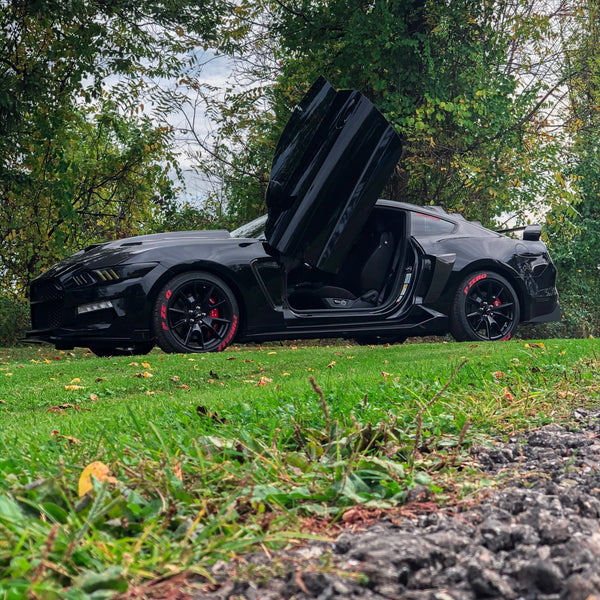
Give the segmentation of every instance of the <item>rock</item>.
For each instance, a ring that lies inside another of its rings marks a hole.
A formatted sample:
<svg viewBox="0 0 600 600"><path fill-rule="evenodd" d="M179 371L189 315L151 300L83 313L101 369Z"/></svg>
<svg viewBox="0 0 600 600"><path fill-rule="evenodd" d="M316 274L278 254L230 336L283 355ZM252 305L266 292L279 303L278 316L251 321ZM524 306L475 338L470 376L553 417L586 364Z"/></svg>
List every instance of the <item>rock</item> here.
<svg viewBox="0 0 600 600"><path fill-rule="evenodd" d="M561 589L563 579L563 575L560 571L551 561L545 560L538 560L538 561L527 563L522 566L517 575L519 581L524 588L530 589L534 587L545 594L559 593Z"/></svg>

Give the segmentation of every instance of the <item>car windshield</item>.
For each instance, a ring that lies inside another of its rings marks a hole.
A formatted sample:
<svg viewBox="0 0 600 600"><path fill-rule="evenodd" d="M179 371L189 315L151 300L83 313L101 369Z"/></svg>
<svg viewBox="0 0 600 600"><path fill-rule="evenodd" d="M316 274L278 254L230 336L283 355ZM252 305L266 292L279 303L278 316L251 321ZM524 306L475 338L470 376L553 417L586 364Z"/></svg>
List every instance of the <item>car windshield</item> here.
<svg viewBox="0 0 600 600"><path fill-rule="evenodd" d="M264 230L268 215L265 214L241 226L230 233L231 237L238 238L248 238L265 239Z"/></svg>

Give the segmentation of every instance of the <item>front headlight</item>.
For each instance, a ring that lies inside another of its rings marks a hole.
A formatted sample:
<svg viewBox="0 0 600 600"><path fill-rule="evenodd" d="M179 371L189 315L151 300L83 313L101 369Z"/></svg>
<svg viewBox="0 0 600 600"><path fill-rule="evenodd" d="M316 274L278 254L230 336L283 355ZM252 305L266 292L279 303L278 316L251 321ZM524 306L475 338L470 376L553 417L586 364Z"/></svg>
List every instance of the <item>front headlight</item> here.
<svg viewBox="0 0 600 600"><path fill-rule="evenodd" d="M96 284L109 284L124 280L143 277L160 263L154 262L149 263L143 263L127 264L110 267L106 267L99 269L82 269L75 272L65 284L66 288L84 287Z"/></svg>

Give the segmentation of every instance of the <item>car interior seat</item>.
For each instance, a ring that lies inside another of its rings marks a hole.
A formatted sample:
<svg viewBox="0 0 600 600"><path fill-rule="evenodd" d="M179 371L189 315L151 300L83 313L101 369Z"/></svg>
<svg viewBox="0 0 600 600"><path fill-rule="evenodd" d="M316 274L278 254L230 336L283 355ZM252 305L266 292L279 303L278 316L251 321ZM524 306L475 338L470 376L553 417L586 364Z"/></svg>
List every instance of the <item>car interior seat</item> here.
<svg viewBox="0 0 600 600"><path fill-rule="evenodd" d="M301 309L332 308L344 309L351 308L366 308L376 306L380 299L380 295L388 276L395 247L393 233L384 230L379 236L378 240L361 267L357 257L358 252L351 253L335 282L344 285L333 285L307 282L301 283L294 287L289 296L290 304L295 308ZM357 277L357 264L359 269Z"/></svg>

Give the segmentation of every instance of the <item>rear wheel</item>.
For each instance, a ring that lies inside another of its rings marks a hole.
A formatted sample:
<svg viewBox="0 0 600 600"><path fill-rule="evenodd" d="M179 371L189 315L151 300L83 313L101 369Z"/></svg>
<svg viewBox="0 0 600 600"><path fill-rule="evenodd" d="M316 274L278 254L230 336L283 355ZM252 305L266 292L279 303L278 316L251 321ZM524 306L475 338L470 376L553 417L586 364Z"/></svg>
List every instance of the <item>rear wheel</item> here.
<svg viewBox="0 0 600 600"><path fill-rule="evenodd" d="M90 345L89 348L93 353L100 357L114 356L147 355L154 347L154 342L143 342L129 345L117 346Z"/></svg>
<svg viewBox="0 0 600 600"><path fill-rule="evenodd" d="M452 334L457 341L490 341L507 340L513 335L519 323L520 313L519 301L515 291L511 284L503 277L498 274L487 271L480 271L472 274L462 281L456 292L452 307L450 328Z"/></svg>
<svg viewBox="0 0 600 600"><path fill-rule="evenodd" d="M153 315L153 323L157 343L163 351L180 353L199 352L210 352L223 350L233 341L239 325L239 309L233 292L222 280L208 273L200 272L191 272L179 275L170 280L160 292L155 303Z"/></svg>

